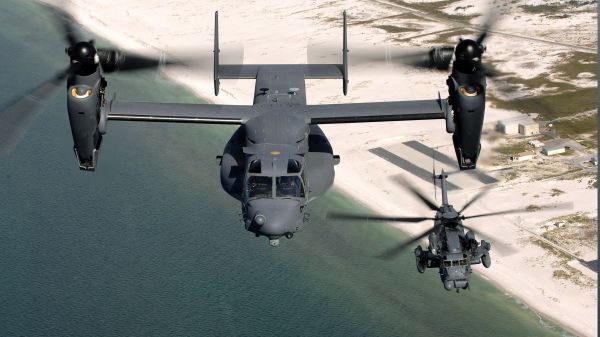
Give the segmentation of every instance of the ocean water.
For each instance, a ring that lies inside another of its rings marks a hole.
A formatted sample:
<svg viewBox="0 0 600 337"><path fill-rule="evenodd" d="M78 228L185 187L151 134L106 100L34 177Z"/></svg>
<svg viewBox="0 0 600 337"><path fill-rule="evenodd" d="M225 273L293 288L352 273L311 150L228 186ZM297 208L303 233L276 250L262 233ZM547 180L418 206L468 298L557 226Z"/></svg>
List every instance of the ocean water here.
<svg viewBox="0 0 600 337"><path fill-rule="evenodd" d="M406 236L384 224L349 224L325 221L327 211L361 208L334 190L311 205L311 222L292 240L284 240L278 249L269 247L265 238L256 239L242 228L239 203L221 190L215 156L219 155L234 128L227 126L145 124L110 122L96 172L79 172L72 150L72 143L63 94L59 94L45 112L34 122L24 138L8 155L0 157L0 336L430 336L559 336L568 334L479 278L473 278L471 291L445 292L435 270L418 275L410 251L390 263L372 257ZM7 0L0 2L0 108L66 65L65 47L49 17L33 2ZM177 102L201 102L185 90L152 73L118 74L109 77L109 98L116 89L120 99Z"/></svg>

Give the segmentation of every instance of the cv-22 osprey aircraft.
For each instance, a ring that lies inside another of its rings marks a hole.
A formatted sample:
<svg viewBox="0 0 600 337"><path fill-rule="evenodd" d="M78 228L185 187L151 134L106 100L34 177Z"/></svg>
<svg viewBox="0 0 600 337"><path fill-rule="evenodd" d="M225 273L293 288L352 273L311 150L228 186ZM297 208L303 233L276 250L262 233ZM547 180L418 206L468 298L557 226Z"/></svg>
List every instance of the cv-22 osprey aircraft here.
<svg viewBox="0 0 600 337"><path fill-rule="evenodd" d="M256 80L253 105L187 104L105 101L107 82L103 75L107 70L114 71L126 64L127 57L121 53L96 50L92 42L77 42L69 23L64 24L70 47L66 50L70 58L70 67L53 81L67 77L67 109L74 142L74 150L81 170L92 171L96 168L102 137L107 131L107 121L228 124L239 125L218 160L223 190L241 202L245 228L259 236L266 236L272 246L278 246L280 236L291 238L307 221L306 207L309 202L325 193L334 182L334 167L339 161L319 124L445 119L447 131L452 134L460 169L474 169L479 155L485 100L485 79L481 62L483 33L478 40L462 40L454 49L454 54L431 49L432 65L440 62L449 64L454 55L452 73L448 80L450 98L426 100L307 105L305 79L338 79L342 81L344 96L348 86L348 58L346 12L343 13L343 59L341 64L219 64L218 12L215 13L214 50L214 89L217 96L221 79L247 79ZM144 62L134 60L130 64L130 68L145 67ZM0 121L13 118L0 116Z"/></svg>

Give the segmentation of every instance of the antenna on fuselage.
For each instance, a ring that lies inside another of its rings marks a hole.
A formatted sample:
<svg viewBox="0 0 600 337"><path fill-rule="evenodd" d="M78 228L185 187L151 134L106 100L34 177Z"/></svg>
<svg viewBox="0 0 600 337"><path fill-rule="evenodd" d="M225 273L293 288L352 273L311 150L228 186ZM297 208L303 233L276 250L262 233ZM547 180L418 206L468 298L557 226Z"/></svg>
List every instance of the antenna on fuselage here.
<svg viewBox="0 0 600 337"><path fill-rule="evenodd" d="M343 61L342 68L343 75L342 73L343 79L343 94L347 96L348 82L348 59L347 36L347 26L346 11L343 11L343 51L342 49L343 55Z"/></svg>
<svg viewBox="0 0 600 337"><path fill-rule="evenodd" d="M434 196L436 203L437 201L437 186L436 182L437 176L436 178L435 160L435 150L436 149L432 148L432 164L433 170L432 174L434 189Z"/></svg>
<svg viewBox="0 0 600 337"><path fill-rule="evenodd" d="M218 11L215 11L214 24L214 49L213 51L214 55L213 70L214 84L214 88L215 96L218 96L219 92L219 87L220 83L219 78L219 52L220 54L219 45L218 22Z"/></svg>
<svg viewBox="0 0 600 337"><path fill-rule="evenodd" d="M446 182L447 175L442 168L439 178L441 181L442 197L442 201L443 205L448 205L447 189Z"/></svg>

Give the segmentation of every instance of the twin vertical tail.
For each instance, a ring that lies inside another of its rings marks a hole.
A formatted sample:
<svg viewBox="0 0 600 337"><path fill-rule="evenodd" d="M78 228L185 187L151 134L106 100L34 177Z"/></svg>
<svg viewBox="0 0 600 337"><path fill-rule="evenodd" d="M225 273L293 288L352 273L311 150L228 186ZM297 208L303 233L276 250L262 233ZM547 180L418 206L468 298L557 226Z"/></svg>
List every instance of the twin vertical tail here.
<svg viewBox="0 0 600 337"><path fill-rule="evenodd" d="M214 60L213 69L214 91L216 96L219 93L220 79L256 79L258 68L270 65L257 64L259 65L230 64L220 65L219 60L219 55L220 51L219 46L218 19L218 11L216 11L214 21L214 45L213 54ZM304 66L305 75L305 79L343 79L343 93L347 96L348 86L348 56L347 33L347 20L346 13L344 10L343 15L343 37L342 64L324 64L288 65L291 66Z"/></svg>

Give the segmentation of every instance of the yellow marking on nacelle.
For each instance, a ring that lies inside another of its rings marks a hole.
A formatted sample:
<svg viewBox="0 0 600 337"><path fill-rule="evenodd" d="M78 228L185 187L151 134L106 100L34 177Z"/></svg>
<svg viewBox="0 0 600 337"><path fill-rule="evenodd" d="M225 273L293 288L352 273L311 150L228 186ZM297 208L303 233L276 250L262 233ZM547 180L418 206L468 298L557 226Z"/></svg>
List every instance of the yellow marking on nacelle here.
<svg viewBox="0 0 600 337"><path fill-rule="evenodd" d="M473 97L477 96L480 92L480 91L479 87L475 87L473 92L469 92L466 87L462 86L459 89L460 93L464 95L464 96Z"/></svg>
<svg viewBox="0 0 600 337"><path fill-rule="evenodd" d="M71 96L77 99L84 99L90 97L92 94L92 89L87 89L83 94L79 94L76 87L72 87L70 92Z"/></svg>

